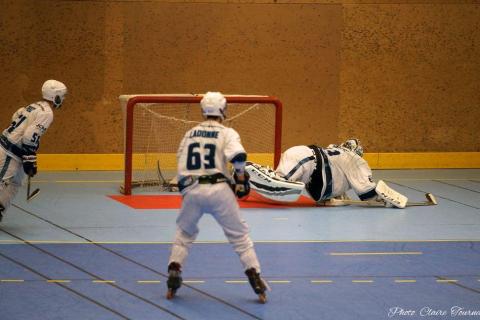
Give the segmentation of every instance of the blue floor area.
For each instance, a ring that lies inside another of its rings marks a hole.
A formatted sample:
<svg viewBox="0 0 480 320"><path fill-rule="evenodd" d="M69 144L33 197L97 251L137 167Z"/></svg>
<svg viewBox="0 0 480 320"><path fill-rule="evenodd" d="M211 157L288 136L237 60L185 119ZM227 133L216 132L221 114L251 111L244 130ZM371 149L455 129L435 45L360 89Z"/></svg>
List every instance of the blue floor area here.
<svg viewBox="0 0 480 320"><path fill-rule="evenodd" d="M262 261L264 278L270 283L269 302L265 305L260 305L243 276L238 259L228 244L197 244L193 246L184 274L186 285L179 290L177 300L171 301L165 300L165 270L169 252L169 244L116 244L20 244L0 246L0 279L23 280L23 282L2 282L0 306L4 319L34 319L36 313L43 308L44 319L117 319L120 314L130 319L168 319L178 317L188 319L229 319L261 318L266 319L315 319L319 313L336 319L385 318L390 309L398 307L410 310L419 310L425 306L448 311L456 305L471 310L478 309L480 293L480 242L372 242L368 243L323 243L257 244L256 248ZM62 287L46 280L62 280ZM21 307L28 301L28 308Z"/></svg>
<svg viewBox="0 0 480 320"><path fill-rule="evenodd" d="M226 242L222 232L211 217L205 216L201 222L199 240L193 247L184 270L185 286L180 289L176 300L165 300L166 265L175 228L176 210L134 210L108 198L108 194L117 194L122 174L118 172L83 172L41 173L32 182L41 189L40 195L30 202L25 202L25 190L21 190L0 226L0 320L61 319L328 319L378 319L401 318L415 319L480 318L480 170L387 170L374 172L375 178L385 180L392 187L408 196L411 201L423 201L425 193L432 192L437 198L439 205L403 209L346 207L322 208L243 209L263 269L262 274L270 284L269 301L265 306L258 303L242 272L237 256ZM456 309L477 314L455 316L451 311Z"/></svg>

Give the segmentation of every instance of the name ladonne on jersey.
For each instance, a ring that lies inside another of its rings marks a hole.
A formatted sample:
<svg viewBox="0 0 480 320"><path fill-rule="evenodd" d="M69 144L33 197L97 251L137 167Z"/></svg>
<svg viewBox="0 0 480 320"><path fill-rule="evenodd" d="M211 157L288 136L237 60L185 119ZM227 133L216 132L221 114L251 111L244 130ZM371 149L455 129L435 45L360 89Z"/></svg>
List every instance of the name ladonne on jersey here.
<svg viewBox="0 0 480 320"><path fill-rule="evenodd" d="M178 172L179 178L189 176L211 175L217 173L221 173L226 176L229 176L227 165L228 162L237 155L245 152L241 142L239 134L232 128L228 128L217 122L212 120L207 120L188 131L183 138L177 153Z"/></svg>
<svg viewBox="0 0 480 320"><path fill-rule="evenodd" d="M40 138L47 130L53 121L53 112L48 102L40 101L19 109L13 114L10 126L1 133L12 143L16 145L20 148L27 148L29 151L36 152L39 146ZM19 158L12 154L12 157Z"/></svg>

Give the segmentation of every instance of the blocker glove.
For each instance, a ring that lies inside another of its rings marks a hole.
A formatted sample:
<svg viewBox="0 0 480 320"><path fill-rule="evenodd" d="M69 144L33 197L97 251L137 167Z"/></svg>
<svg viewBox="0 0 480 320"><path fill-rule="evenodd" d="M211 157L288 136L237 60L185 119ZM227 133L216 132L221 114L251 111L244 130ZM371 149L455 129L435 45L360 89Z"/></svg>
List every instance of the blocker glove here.
<svg viewBox="0 0 480 320"><path fill-rule="evenodd" d="M234 177L235 183L233 190L235 194L238 199L246 198L248 195L250 191L249 178L250 178L248 173L246 171L243 176L243 179L240 179L236 173L234 173Z"/></svg>
<svg viewBox="0 0 480 320"><path fill-rule="evenodd" d="M22 158L23 164L23 169L25 173L26 174L31 177L35 176L37 172L37 158L36 154L32 154L28 155L24 155Z"/></svg>

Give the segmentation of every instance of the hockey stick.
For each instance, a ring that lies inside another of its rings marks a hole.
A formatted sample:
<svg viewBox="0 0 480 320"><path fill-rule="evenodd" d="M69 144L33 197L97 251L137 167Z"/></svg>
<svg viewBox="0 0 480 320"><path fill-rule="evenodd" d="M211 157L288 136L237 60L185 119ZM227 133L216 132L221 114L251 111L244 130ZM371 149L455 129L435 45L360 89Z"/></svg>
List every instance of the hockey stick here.
<svg viewBox="0 0 480 320"><path fill-rule="evenodd" d="M168 186L168 184L161 171L160 164L159 160L157 160L157 173L160 183L161 186L164 187Z"/></svg>
<svg viewBox="0 0 480 320"><path fill-rule="evenodd" d="M385 202L372 200L366 201L346 199L337 199L333 198L319 204L325 206L337 206L352 205L368 207L385 207ZM424 195L428 201L422 202L407 202L406 206L426 206L437 205L437 201L433 194L428 193Z"/></svg>
<svg viewBox="0 0 480 320"><path fill-rule="evenodd" d="M40 191L40 189L38 188L32 191L34 192L30 193L31 185L31 177L29 174L28 178L27 191L27 196L26 200L29 201L38 195Z"/></svg>
<svg viewBox="0 0 480 320"><path fill-rule="evenodd" d="M159 179L160 180L162 181L161 186L164 189L161 191L176 192L178 191L178 184L177 179L175 176L171 179L168 181L165 179L162 173L159 160L157 162L157 168Z"/></svg>

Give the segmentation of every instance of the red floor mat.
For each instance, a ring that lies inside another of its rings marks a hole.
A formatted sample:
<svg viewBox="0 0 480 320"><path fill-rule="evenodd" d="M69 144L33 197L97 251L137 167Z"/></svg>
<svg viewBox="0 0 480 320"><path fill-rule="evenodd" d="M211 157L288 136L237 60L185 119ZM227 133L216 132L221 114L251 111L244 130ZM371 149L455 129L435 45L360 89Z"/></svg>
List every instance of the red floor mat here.
<svg viewBox="0 0 480 320"><path fill-rule="evenodd" d="M123 204L135 209L180 209L182 197L178 194L167 195L163 195L132 195L128 196L122 195L110 195L109 197ZM257 194L252 192L247 200L238 201L241 208L279 208L286 207L284 208L293 207L315 207L315 203L308 197L301 196L297 202L289 203L284 203L268 202L264 200Z"/></svg>

